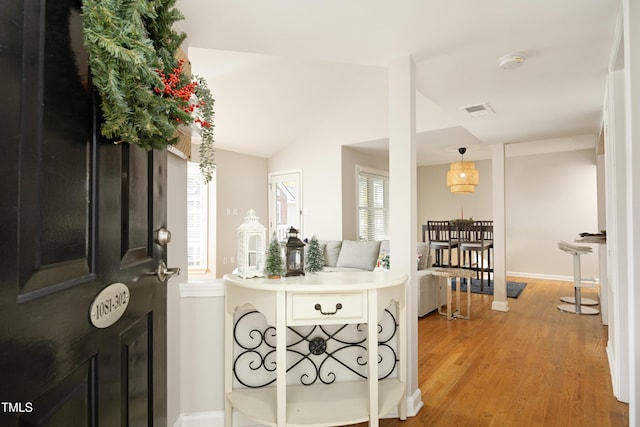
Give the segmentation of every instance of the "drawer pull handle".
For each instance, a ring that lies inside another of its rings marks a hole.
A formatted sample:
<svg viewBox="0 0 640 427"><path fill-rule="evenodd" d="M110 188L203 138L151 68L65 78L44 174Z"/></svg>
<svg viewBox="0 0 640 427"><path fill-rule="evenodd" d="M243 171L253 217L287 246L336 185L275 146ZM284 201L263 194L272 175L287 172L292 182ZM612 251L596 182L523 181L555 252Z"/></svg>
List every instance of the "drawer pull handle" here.
<svg viewBox="0 0 640 427"><path fill-rule="evenodd" d="M321 304L315 304L314 308L319 311L320 311L321 314L326 315L333 315L337 313L339 311L338 310L342 309L342 305L341 303L337 303L335 307L335 311L331 312L326 312L322 311L322 307Z"/></svg>

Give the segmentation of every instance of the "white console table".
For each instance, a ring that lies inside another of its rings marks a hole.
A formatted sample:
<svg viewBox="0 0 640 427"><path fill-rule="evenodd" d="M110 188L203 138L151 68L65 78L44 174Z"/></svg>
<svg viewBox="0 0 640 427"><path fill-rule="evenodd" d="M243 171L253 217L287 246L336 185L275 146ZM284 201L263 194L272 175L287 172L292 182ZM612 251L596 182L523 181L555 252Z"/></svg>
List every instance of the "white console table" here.
<svg viewBox="0 0 640 427"><path fill-rule="evenodd" d="M369 426L378 426L379 417L388 413L397 405L400 419L406 419L406 348L406 292L407 274L397 272L322 272L315 275L291 277L276 280L263 278L242 279L235 275L225 274L225 427L232 427L234 408L255 421L268 426L329 426L369 421ZM366 381L341 382L329 384L287 385L286 326L342 324L367 323L368 376ZM262 388L233 388L233 340L234 314L238 308L249 305L264 315L268 323L276 328L276 385ZM381 314L391 301L396 303L398 318L398 344L399 361L397 378L378 379L377 328Z"/></svg>

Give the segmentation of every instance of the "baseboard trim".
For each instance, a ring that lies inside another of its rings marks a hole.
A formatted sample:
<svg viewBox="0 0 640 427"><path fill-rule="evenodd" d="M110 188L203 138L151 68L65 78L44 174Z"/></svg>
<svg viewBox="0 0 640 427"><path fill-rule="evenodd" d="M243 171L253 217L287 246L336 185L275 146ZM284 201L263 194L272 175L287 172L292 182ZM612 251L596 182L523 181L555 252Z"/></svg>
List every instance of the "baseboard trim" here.
<svg viewBox="0 0 640 427"><path fill-rule="evenodd" d="M606 348L607 360L608 358L610 372L610 376L612 384L613 393L617 400L624 403L629 403L629 399L622 395L620 388L619 378L616 374L616 370L617 362L610 342L608 342Z"/></svg>
<svg viewBox="0 0 640 427"><path fill-rule="evenodd" d="M181 414L176 423L173 427L194 427L217 426L224 426L224 411L214 411L212 412L204 412Z"/></svg>
<svg viewBox="0 0 640 427"><path fill-rule="evenodd" d="M573 276L558 275L544 274L533 273L521 272L507 271L505 275L509 276L527 278L532 278L536 279L549 280L564 281L573 283ZM595 284L599 283L599 278L583 278L583 280L593 280Z"/></svg>
<svg viewBox="0 0 640 427"><path fill-rule="evenodd" d="M422 398L422 394L420 388L417 388L412 395L407 397L407 416L412 417L416 416L423 406Z"/></svg>
<svg viewBox="0 0 640 427"><path fill-rule="evenodd" d="M548 274L530 273L524 272L520 272L506 271L507 276L512 276L526 278L530 278L546 280L551 280L566 281L573 282L573 276L554 275Z"/></svg>
<svg viewBox="0 0 640 427"><path fill-rule="evenodd" d="M179 418L174 427L207 427L224 426L224 410L205 412L182 414ZM233 427L259 427L261 425L252 420L240 413L234 412L233 417Z"/></svg>
<svg viewBox="0 0 640 427"><path fill-rule="evenodd" d="M495 311L508 312L509 310L509 306L507 301L495 301L495 299L492 303L491 309Z"/></svg>
<svg viewBox="0 0 640 427"><path fill-rule="evenodd" d="M173 427L207 427L224 426L224 410L217 411L181 414L177 420ZM416 416L423 406L421 390L418 387L412 396L407 397L407 416L410 417ZM233 427L257 427L262 426L254 421L240 413L234 411L233 418ZM398 418L397 410L390 413L381 418Z"/></svg>
<svg viewBox="0 0 640 427"><path fill-rule="evenodd" d="M619 399L618 387L617 380L614 370L615 363L615 359L613 355L613 351L612 351L610 342L607 342L606 351L608 362L609 364L610 376L612 383L612 387L614 396Z"/></svg>

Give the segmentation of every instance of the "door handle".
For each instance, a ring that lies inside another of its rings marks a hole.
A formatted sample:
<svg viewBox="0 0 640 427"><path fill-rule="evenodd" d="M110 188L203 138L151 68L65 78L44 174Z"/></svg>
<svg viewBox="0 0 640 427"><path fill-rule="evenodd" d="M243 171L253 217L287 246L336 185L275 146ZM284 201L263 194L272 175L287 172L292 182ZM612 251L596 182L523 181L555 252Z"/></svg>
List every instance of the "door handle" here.
<svg viewBox="0 0 640 427"><path fill-rule="evenodd" d="M180 268L168 268L164 261L160 261L158 267L155 271L144 273L144 275L152 275L156 276L162 282L168 282L180 273Z"/></svg>

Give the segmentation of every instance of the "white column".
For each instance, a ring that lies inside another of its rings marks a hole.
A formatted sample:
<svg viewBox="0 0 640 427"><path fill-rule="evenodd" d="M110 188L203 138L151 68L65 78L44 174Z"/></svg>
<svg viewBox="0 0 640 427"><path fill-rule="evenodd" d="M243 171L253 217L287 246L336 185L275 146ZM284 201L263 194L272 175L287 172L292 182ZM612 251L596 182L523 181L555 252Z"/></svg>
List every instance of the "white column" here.
<svg viewBox="0 0 640 427"><path fill-rule="evenodd" d="M407 302L407 365L408 369L407 382L407 394L409 415L413 415L422 405L420 391L418 387L417 308L416 252L417 232L417 198L415 142L415 65L411 57L407 56L391 60L388 71L389 89L389 130L390 222L389 232L391 269L406 272L409 277L409 284Z"/></svg>
<svg viewBox="0 0 640 427"><path fill-rule="evenodd" d="M494 227L494 270L493 274L494 286L494 299L492 303L492 310L501 311L505 312L509 310L506 293L506 224L505 193L505 145L501 143L492 145L492 177L493 181L492 196L492 204Z"/></svg>
<svg viewBox="0 0 640 427"><path fill-rule="evenodd" d="M640 165L640 123L637 118L640 111L640 58L640 5L637 1L623 0L624 53L626 97L626 114L627 180L628 184L627 193L629 212L627 226L630 238L628 240L628 321L629 329L628 333L629 341L629 425L640 425L640 415L638 406L638 386L640 382L640 368L638 364L638 352L640 345L640 314L637 309L640 305L640 292L637 287L640 274L640 253L636 248L640 248L640 196L639 192L640 168L634 166Z"/></svg>

